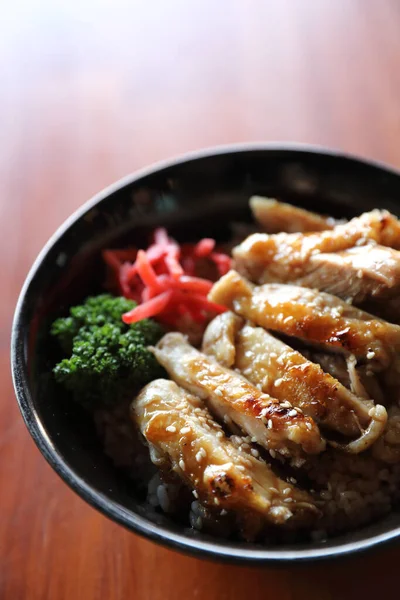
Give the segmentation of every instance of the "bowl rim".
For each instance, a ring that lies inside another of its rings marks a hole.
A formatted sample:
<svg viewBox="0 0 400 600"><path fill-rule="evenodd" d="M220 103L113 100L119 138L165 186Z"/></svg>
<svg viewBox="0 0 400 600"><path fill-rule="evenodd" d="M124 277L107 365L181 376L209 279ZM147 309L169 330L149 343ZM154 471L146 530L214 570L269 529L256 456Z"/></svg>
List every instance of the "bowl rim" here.
<svg viewBox="0 0 400 600"><path fill-rule="evenodd" d="M51 249L67 230L87 212L114 193L148 176L185 163L219 155L252 152L296 152L337 158L375 168L400 177L400 171L382 162L364 158L338 150L316 145L293 142L247 142L215 146L188 152L165 160L159 161L125 176L96 194L70 215L47 241L35 259L27 275L18 298L12 324L11 341L11 367L14 389L20 411L29 432L40 452L62 480L90 505L107 517L135 533L167 547L197 557L241 564L268 564L272 565L305 562L343 557L352 554L357 554L400 539L400 527L358 541L339 543L334 547L321 547L295 550L239 548L220 541L206 541L190 537L184 533L176 533L154 523L139 514L129 510L117 502L108 498L101 492L96 490L74 471L61 456L46 432L33 402L24 368L25 346L23 336L23 319L26 295L43 261Z"/></svg>

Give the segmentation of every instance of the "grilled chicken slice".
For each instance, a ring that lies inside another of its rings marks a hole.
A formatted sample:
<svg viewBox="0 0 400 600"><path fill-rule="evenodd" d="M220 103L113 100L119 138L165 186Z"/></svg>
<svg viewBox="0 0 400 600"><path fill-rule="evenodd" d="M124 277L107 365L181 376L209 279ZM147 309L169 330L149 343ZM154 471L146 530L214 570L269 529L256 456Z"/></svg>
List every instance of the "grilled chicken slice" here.
<svg viewBox="0 0 400 600"><path fill-rule="evenodd" d="M304 267L311 257L319 253L341 252L356 245L364 245L370 242L399 249L400 245L400 223L398 219L386 211L374 210L343 224L338 225L331 230L314 233L307 233L253 234L232 250L237 269L252 281L259 283L275 281L282 282L292 281L304 275Z"/></svg>
<svg viewBox="0 0 400 600"><path fill-rule="evenodd" d="M301 412L280 404L278 400L263 393L240 375L222 366L214 360L189 345L184 336L178 333L168 333L159 342L153 351L158 361L166 370L172 379L187 390L205 400L210 410L225 422L227 426L232 422L263 447L269 450L273 457L276 451L285 456L297 458L304 453L317 454L325 449L325 441L321 438L318 427L312 419Z"/></svg>
<svg viewBox="0 0 400 600"><path fill-rule="evenodd" d="M305 267L306 274L301 278L297 278L295 282L306 287L316 288L337 295L342 298L347 298L359 304L369 298L398 296L400 288L400 252L391 248L372 244L358 246L336 253L312 255Z"/></svg>
<svg viewBox="0 0 400 600"><path fill-rule="evenodd" d="M369 306L374 313L383 316L395 322L399 320L400 297L400 252L391 248L377 245L370 244L362 247L358 246L338 253L326 254L319 254L312 256L304 266L305 275L294 280L297 285L318 289L338 296L359 306Z"/></svg>
<svg viewBox="0 0 400 600"><path fill-rule="evenodd" d="M358 438L343 448L352 453L366 446L360 443L360 437L367 436L370 446L383 431L386 423L386 411L384 407L375 407L373 400L364 400L347 389L336 379L322 370L321 366L306 359L303 355L270 334L263 329L248 323L234 332L225 328L221 322L221 332L225 337L227 345L234 347L232 366L265 393L272 395L282 402L290 401L292 405L301 409L305 415L312 417L318 424L347 436ZM216 331L219 323L231 313L225 313L216 317L209 325L203 338L207 338L209 329ZM216 357L216 346L207 344L202 348L210 355Z"/></svg>
<svg viewBox="0 0 400 600"><path fill-rule="evenodd" d="M318 516L318 511L309 495L277 477L266 463L235 447L226 437L221 428L212 418L200 399L190 394L171 381L160 379L149 383L133 402L131 408L133 417L151 450L151 454L157 465L175 471L190 488L196 492L200 502L215 510L232 510L245 538L252 538L265 523L287 527L295 527L312 523Z"/></svg>
<svg viewBox="0 0 400 600"><path fill-rule="evenodd" d="M251 210L255 219L262 227L263 231L270 233L285 232L289 233L302 232L314 232L332 229L335 224L335 220L331 217L325 217L301 208L269 198L257 196L252 196L249 201Z"/></svg>
<svg viewBox="0 0 400 600"><path fill-rule="evenodd" d="M208 296L211 301L224 305L241 316L261 326L314 344L318 344L330 350L347 355L353 354L359 359L370 360L370 368L383 368L389 366L395 354L400 348L400 326L389 323L352 306L332 295L292 285L276 284L266 284L259 286L253 286L235 271L231 271L215 283Z"/></svg>

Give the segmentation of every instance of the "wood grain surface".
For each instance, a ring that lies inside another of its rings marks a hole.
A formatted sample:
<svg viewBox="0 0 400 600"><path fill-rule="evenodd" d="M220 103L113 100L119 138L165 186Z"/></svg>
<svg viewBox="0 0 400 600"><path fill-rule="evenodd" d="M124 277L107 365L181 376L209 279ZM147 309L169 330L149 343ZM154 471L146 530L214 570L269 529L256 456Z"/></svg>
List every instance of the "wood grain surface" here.
<svg viewBox="0 0 400 600"><path fill-rule="evenodd" d="M0 600L117 600L229 599L322 600L377 597L398 598L399 548L338 563L279 570L241 568L205 562L179 555L134 536L95 512L63 484L40 455L26 431L15 402L9 371L9 332L14 306L26 272L44 242L69 214L94 193L125 174L154 161L197 148L231 142L255 140L291 140L331 146L400 166L400 1L394 0L82 0L78 2L6 0L0 3L0 270L2 277L0 308L0 511Z"/></svg>

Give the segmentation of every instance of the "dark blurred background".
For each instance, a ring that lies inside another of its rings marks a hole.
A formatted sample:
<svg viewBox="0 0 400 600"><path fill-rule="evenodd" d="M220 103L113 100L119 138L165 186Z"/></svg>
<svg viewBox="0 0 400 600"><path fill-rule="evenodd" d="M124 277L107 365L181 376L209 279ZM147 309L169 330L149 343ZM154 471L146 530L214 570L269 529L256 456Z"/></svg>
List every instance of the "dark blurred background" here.
<svg viewBox="0 0 400 600"><path fill-rule="evenodd" d="M84 0L75 3L53 0L4 0L0 4L0 267L2 278L0 317L1 402L0 414L0 599L65 600L130 598L158 600L178 598L243 598L314 599L351 598L357 592L369 599L381 591L376 566L386 582L387 598L397 598L395 588L398 551L337 566L294 571L232 569L178 556L127 533L93 511L60 482L36 450L20 418L13 395L9 371L9 331L16 298L30 264L50 234L78 206L107 184L149 163L201 147L251 140L297 141L331 146L400 167L400 1L396 0Z"/></svg>

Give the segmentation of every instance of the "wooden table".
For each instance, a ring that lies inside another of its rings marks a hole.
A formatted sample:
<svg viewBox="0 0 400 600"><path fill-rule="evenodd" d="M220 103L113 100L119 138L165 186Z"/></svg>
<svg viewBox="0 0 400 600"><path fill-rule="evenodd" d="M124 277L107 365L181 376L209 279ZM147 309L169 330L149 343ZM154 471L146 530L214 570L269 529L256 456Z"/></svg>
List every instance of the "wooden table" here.
<svg viewBox="0 0 400 600"><path fill-rule="evenodd" d="M293 140L332 146L400 166L400 4L398 0L142 0L60 2L12 0L1 4L0 66L1 80L0 103L0 271L2 278L0 310L1 401L0 408L0 599L5 600L106 600L133 598L139 600L272 598L276 600L372 598L382 591L386 598L398 598L399 548L341 563L280 570L238 568L203 562L171 552L128 533L87 506L52 471L31 441L16 407L9 372L9 333L14 304L27 270L46 239L69 214L98 190L125 174L154 161L200 147L247 140Z"/></svg>

